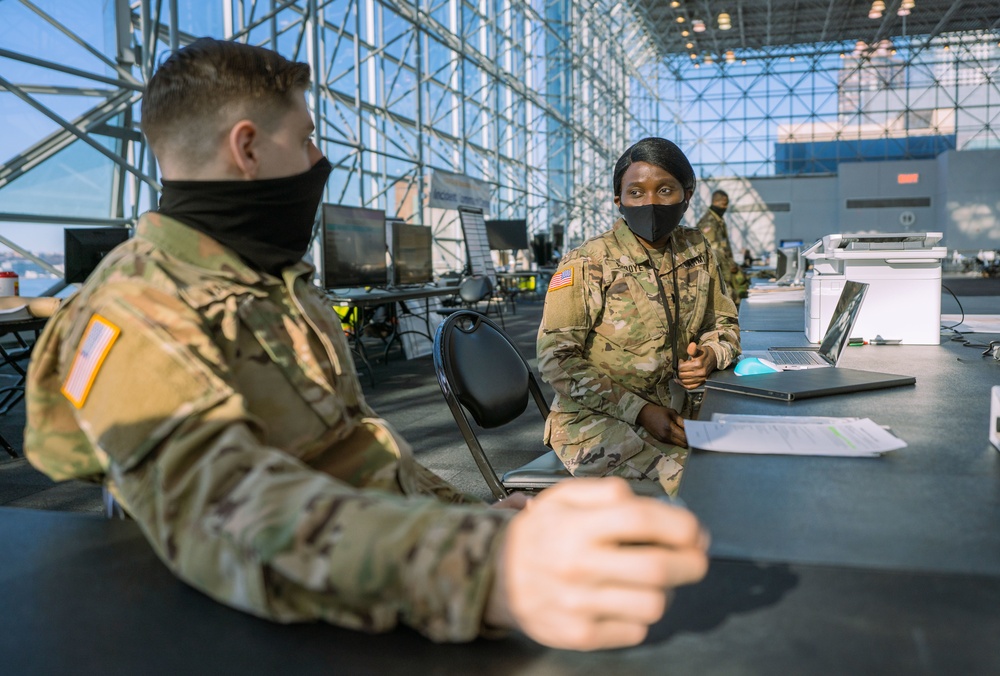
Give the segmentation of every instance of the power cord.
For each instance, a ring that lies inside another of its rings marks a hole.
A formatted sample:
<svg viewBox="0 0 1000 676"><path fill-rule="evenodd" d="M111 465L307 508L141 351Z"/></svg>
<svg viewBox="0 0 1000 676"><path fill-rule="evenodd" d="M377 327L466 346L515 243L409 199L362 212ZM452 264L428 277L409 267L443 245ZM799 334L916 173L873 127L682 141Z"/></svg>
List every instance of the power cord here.
<svg viewBox="0 0 1000 676"><path fill-rule="evenodd" d="M968 339L965 334L957 330L956 327L962 324L966 316L963 306L956 295L946 286L942 284L942 288L946 290L955 300L958 305L961 314L961 318L957 323L950 326L941 325L942 330L950 331L955 334L950 339L951 342L959 342L963 347L976 348L985 348L982 356L992 355L995 360L1000 361L1000 341L991 341L989 344L973 342Z"/></svg>

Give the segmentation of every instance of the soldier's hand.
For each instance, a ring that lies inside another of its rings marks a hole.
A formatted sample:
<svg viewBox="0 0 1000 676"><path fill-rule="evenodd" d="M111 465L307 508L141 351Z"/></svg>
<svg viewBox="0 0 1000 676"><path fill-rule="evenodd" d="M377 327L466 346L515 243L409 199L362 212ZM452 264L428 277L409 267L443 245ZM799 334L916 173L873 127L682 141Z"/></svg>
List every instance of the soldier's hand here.
<svg viewBox="0 0 1000 676"><path fill-rule="evenodd" d="M692 341L687 348L687 354L689 358L679 363L677 379L686 389L695 389L703 384L710 373L716 369L717 361L714 351L700 347Z"/></svg>
<svg viewBox="0 0 1000 676"><path fill-rule="evenodd" d="M686 447L687 443L683 419L679 413L670 408L649 403L641 409L636 421L640 425L657 440L679 446Z"/></svg>
<svg viewBox="0 0 1000 676"><path fill-rule="evenodd" d="M489 625L516 628L539 643L555 648L590 650L631 646L643 641L650 625L658 621L666 610L671 588L699 580L706 574L708 538L691 512L652 498L635 496L624 480L612 477L600 479L570 479L540 493L511 521L499 554L498 567L484 619Z"/></svg>

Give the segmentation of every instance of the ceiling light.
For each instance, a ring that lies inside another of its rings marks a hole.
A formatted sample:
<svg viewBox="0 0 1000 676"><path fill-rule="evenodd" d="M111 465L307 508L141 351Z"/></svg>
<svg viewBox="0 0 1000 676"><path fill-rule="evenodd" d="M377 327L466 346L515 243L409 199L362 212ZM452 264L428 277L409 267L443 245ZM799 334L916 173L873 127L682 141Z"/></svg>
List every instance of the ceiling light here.
<svg viewBox="0 0 1000 676"><path fill-rule="evenodd" d="M691 59L697 59L697 55L695 53L691 53L690 56Z"/></svg>
<svg viewBox="0 0 1000 676"><path fill-rule="evenodd" d="M735 60L735 55L733 50L727 50L725 54L725 59L727 63L733 63Z"/></svg>
<svg viewBox="0 0 1000 676"><path fill-rule="evenodd" d="M696 69L700 68L700 64L696 63L694 65L695 70Z"/></svg>
<svg viewBox="0 0 1000 676"><path fill-rule="evenodd" d="M684 37L688 37L690 34L690 32L686 30L683 30L681 34L683 38Z"/></svg>
<svg viewBox="0 0 1000 676"><path fill-rule="evenodd" d="M790 56L789 61L794 63L795 62L795 58L794 56Z"/></svg>
<svg viewBox="0 0 1000 676"><path fill-rule="evenodd" d="M691 42L687 42L685 46L687 49L692 49L694 46L695 45Z"/></svg>
<svg viewBox="0 0 1000 676"><path fill-rule="evenodd" d="M843 59L847 58L846 57L845 53L841 52L840 54L840 58Z"/></svg>
<svg viewBox="0 0 1000 676"><path fill-rule="evenodd" d="M949 51L950 49L950 45L946 44L945 44L943 48L945 51Z"/></svg>
<svg viewBox="0 0 1000 676"><path fill-rule="evenodd" d="M718 25L721 30L730 30L732 26L731 25L731 19L728 13L723 12L718 15Z"/></svg>
<svg viewBox="0 0 1000 676"><path fill-rule="evenodd" d="M679 7L681 3L677 0L673 0L670 4L671 8L675 8Z"/></svg>
<svg viewBox="0 0 1000 676"><path fill-rule="evenodd" d="M902 7L898 10L897 11L897 15L903 17L907 16L911 13L909 9L903 8Z"/></svg>
<svg viewBox="0 0 1000 676"><path fill-rule="evenodd" d="M901 4L901 8L911 10L916 6L914 0L904 0Z"/></svg>
<svg viewBox="0 0 1000 676"><path fill-rule="evenodd" d="M872 11L884 12L886 8L884 0L875 0L872 4Z"/></svg>
<svg viewBox="0 0 1000 676"><path fill-rule="evenodd" d="M694 32L698 33L706 31L706 27L704 21L700 20L694 20L692 28Z"/></svg>
<svg viewBox="0 0 1000 676"><path fill-rule="evenodd" d="M882 17L882 13L877 11L876 12L874 9L869 12L868 17L870 19L878 19Z"/></svg>
<svg viewBox="0 0 1000 676"><path fill-rule="evenodd" d="M744 59L742 60L741 61L741 65L747 65L747 61Z"/></svg>
<svg viewBox="0 0 1000 676"><path fill-rule="evenodd" d="M684 23L685 21L685 17L681 16L679 16L676 18L676 22L679 23Z"/></svg>

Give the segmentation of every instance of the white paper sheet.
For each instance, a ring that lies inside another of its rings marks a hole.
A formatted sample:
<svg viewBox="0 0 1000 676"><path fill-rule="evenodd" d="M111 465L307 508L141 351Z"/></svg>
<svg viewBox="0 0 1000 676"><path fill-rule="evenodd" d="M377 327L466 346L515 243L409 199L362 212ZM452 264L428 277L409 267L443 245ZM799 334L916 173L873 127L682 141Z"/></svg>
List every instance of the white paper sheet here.
<svg viewBox="0 0 1000 676"><path fill-rule="evenodd" d="M869 419L833 418L821 418L806 422L801 419L790 421L785 416L746 416L755 419L747 421L733 420L732 416L726 421L684 421L689 446L710 451L757 454L810 455L852 457L874 457L886 452L906 447L906 443Z"/></svg>

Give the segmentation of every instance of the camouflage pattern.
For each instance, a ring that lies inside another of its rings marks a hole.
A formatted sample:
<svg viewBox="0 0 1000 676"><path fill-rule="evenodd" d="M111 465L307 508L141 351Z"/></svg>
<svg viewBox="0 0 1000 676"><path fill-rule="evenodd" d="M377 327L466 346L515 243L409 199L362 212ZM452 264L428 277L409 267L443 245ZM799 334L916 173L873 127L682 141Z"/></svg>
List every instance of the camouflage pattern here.
<svg viewBox="0 0 1000 676"><path fill-rule="evenodd" d="M738 306L743 295L749 286L747 278L735 261L724 219L709 208L698 222L697 226L709 242L718 260L728 292L736 305Z"/></svg>
<svg viewBox="0 0 1000 676"><path fill-rule="evenodd" d="M676 270L680 294L678 348L683 351L691 341L715 353L719 369L727 367L741 350L735 305L723 291L715 258L700 231L678 227L672 236L673 256L668 252L656 268L648 252L620 218L611 230L588 241L562 259L556 275L569 271L573 283L548 291L537 341L538 365L542 376L555 390L552 411L546 423L545 439L575 476L619 475L628 479L657 479L669 494L676 493L688 450L654 440L635 420L646 403L671 406L670 382L674 377L671 332L674 310L672 273ZM654 273L660 276L672 314L668 320Z"/></svg>
<svg viewBox="0 0 1000 676"><path fill-rule="evenodd" d="M365 402L339 319L311 281L314 268L303 262L287 268L279 278L256 272L215 241L169 218L149 213L140 220L136 236L109 254L81 290L51 319L37 345L29 370L25 451L32 464L56 480L75 478L102 481L141 527L161 559L182 579L225 604L281 622L321 619L351 628L382 632L402 621L436 640L468 640L478 635L502 534L512 512L484 508L416 463L407 444ZM96 314L121 329L79 409L61 393L89 320Z"/></svg>

